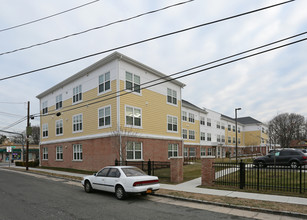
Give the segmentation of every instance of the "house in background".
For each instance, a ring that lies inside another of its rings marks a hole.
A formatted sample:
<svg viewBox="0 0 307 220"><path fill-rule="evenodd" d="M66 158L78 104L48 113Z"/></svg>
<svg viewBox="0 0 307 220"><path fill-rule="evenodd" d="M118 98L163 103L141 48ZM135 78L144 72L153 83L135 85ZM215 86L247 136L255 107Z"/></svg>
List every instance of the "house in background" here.
<svg viewBox="0 0 307 220"><path fill-rule="evenodd" d="M173 80L164 74L157 71L122 54L115 52L40 94L36 97L40 100L41 112L41 166L64 167L88 170L97 170L104 166L113 164L116 159L120 160L141 161L145 160L166 161L173 156L182 156L181 120L181 90L185 85L177 80Z"/></svg>

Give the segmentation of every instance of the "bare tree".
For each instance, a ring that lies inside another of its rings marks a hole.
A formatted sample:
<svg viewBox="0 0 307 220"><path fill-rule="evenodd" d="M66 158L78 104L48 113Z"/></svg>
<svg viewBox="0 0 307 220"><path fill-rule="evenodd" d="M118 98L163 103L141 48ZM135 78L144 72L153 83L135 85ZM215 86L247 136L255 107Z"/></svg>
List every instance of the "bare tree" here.
<svg viewBox="0 0 307 220"><path fill-rule="evenodd" d="M32 129L32 133L31 137L32 137L33 144L39 144L40 140L40 127L38 126L33 126Z"/></svg>
<svg viewBox="0 0 307 220"><path fill-rule="evenodd" d="M301 139L300 130L305 124L305 120L304 116L297 114L293 113L289 114L290 113L286 113L275 116L269 123L269 129L270 143L275 144L280 144L282 148L285 148L290 146L290 142L293 140Z"/></svg>

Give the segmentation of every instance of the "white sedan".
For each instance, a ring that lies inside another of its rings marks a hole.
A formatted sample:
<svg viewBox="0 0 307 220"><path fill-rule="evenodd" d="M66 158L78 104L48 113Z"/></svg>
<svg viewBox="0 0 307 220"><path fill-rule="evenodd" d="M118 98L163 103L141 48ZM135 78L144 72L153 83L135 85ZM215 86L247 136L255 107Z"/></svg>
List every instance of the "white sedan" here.
<svg viewBox="0 0 307 220"><path fill-rule="evenodd" d="M96 173L90 176L85 176L81 182L84 187L85 192L89 193L93 190L101 190L115 193L117 199L122 199L126 198L127 194L134 193L141 193L142 195L146 195L152 193L157 190L159 190L160 186L158 177L148 175L138 168L131 166L109 166L102 169Z"/></svg>

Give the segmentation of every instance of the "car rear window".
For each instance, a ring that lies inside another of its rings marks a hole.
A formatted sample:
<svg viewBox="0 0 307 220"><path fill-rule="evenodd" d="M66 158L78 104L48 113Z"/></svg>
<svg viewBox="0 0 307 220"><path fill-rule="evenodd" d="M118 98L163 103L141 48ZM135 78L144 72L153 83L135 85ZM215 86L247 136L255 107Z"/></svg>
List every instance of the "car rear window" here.
<svg viewBox="0 0 307 220"><path fill-rule="evenodd" d="M138 168L134 167L136 168L122 168L123 173L124 172L127 177L138 176L142 176L147 175L147 174Z"/></svg>

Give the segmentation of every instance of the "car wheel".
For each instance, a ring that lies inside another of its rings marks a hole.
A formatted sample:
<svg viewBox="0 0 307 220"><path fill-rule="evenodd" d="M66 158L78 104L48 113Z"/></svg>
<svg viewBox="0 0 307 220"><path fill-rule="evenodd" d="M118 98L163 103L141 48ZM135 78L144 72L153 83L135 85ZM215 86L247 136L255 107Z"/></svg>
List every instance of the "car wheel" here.
<svg viewBox="0 0 307 220"><path fill-rule="evenodd" d="M123 187L121 186L117 186L115 191L115 195L117 199L122 200L126 198L126 193Z"/></svg>
<svg viewBox="0 0 307 220"><path fill-rule="evenodd" d="M267 166L266 165L263 161L259 161L258 163L259 167L263 168Z"/></svg>
<svg viewBox="0 0 307 220"><path fill-rule="evenodd" d="M89 193L93 191L91 190L93 190L91 185L89 181L86 181L84 187L85 192Z"/></svg>
<svg viewBox="0 0 307 220"><path fill-rule="evenodd" d="M299 166L297 162L295 161L291 161L290 163L290 167L293 168L297 168Z"/></svg>

